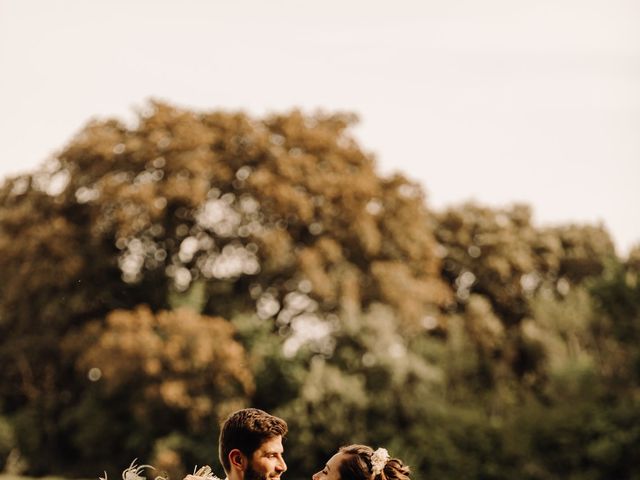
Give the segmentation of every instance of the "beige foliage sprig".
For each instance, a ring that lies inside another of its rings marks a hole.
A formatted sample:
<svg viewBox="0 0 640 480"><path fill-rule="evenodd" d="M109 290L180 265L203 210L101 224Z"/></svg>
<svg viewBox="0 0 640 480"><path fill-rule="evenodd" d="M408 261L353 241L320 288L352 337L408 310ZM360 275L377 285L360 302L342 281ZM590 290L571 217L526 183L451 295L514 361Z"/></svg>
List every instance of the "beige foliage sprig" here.
<svg viewBox="0 0 640 480"><path fill-rule="evenodd" d="M122 473L122 480L143 480L146 478L140 474L145 468L149 468L155 471L155 467L146 464L138 466L136 463L138 459L134 459L128 468L125 469ZM222 480L212 473L212 468L206 465L199 468L194 467L194 473L186 475L183 480ZM168 480L168 477L160 476L156 476L153 480ZM105 470L104 477L98 477L99 480L109 480Z"/></svg>
<svg viewBox="0 0 640 480"><path fill-rule="evenodd" d="M220 480L212 471L211 467L206 465L196 470L197 466L194 469L194 473L185 476L184 480Z"/></svg>

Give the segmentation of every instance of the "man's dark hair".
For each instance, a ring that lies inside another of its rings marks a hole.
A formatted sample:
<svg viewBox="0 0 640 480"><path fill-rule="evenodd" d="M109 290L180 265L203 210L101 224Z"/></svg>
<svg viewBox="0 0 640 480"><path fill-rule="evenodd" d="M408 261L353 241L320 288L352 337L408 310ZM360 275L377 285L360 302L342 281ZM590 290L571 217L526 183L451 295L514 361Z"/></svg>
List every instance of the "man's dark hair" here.
<svg viewBox="0 0 640 480"><path fill-rule="evenodd" d="M219 440L219 459L227 475L230 470L229 454L234 448L239 450L250 460L255 451L266 441L273 437L280 436L284 437L288 431L287 423L282 419L255 408L248 408L237 411L229 416L222 425Z"/></svg>

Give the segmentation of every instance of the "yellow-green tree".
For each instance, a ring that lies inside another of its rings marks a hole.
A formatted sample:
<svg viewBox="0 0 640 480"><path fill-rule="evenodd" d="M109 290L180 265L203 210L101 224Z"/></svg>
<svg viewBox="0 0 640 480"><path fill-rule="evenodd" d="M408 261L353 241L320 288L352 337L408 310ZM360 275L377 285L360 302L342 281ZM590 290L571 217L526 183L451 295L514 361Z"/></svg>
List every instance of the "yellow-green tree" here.
<svg viewBox="0 0 640 480"><path fill-rule="evenodd" d="M96 457L81 445L94 445L85 436L76 441L73 434L87 415L103 411L109 398L119 397L129 422L102 424L111 427L110 442L128 445L122 452L147 451L158 435L170 436L172 429L141 429L140 402L152 410L155 403L147 403L149 393L176 418L195 413L176 400L179 390L189 397L216 390L206 418L212 430L228 405L246 402L252 380L247 372L201 377L192 371L174 372L172 362L180 358L158 359L154 349L163 330L189 343L189 322L216 325L240 314L254 314L289 341L285 346L292 353L304 343L309 324L325 331L346 312L354 316L376 301L390 306L408 328L416 329L422 317L450 300L450 290L440 277L440 264L421 189L402 177L383 178L376 173L371 157L362 151L349 134L350 115L304 115L298 112L256 119L242 113L192 112L153 102L132 128L114 120L88 123L69 144L34 173L6 180L0 189L0 385L3 415L13 419L23 453L28 457L31 473L43 473L52 468L67 472ZM141 393L124 372L121 378L101 363L114 354L146 379ZM204 357L214 372L232 372L230 365L243 356L224 351ZM137 334L143 340L138 353L132 348L108 350L103 342L133 342ZM191 318L172 311L179 306L190 307L203 317ZM96 367L105 373L101 379L88 387L87 376ZM164 366L158 376L176 380L168 386L151 374L159 363ZM234 333L221 329L220 343ZM211 336L206 344L207 349L217 348ZM79 456L73 467L66 460Z"/></svg>

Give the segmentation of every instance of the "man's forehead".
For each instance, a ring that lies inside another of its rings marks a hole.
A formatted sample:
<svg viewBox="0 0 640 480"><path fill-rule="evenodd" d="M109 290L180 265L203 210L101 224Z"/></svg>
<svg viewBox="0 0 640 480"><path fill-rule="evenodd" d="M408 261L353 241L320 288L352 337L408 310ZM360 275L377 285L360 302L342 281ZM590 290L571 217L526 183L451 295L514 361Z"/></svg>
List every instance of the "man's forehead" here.
<svg viewBox="0 0 640 480"><path fill-rule="evenodd" d="M282 437L278 435L278 436L271 437L266 440L262 443L258 449L258 451L263 452L272 452L281 453L283 452Z"/></svg>

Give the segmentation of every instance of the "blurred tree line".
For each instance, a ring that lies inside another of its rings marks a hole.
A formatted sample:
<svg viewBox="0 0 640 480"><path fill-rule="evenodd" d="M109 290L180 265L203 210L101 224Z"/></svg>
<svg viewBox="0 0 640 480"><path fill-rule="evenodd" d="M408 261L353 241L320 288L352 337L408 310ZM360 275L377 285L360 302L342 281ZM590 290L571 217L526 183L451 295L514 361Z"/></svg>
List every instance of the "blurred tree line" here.
<svg viewBox="0 0 640 480"><path fill-rule="evenodd" d="M385 179L376 173L373 159L350 136L351 115L293 112L257 120L241 113L194 112L152 102L132 127L113 120L91 122L58 154L35 172L6 180L0 188L0 466L7 471L89 477L105 470L116 474L136 456L175 475L202 464L215 465L218 424L233 409L252 405L282 416L291 425L286 450L290 478L308 477L341 445L354 442L385 446L412 466L417 478L482 479L640 479L640 248L619 259L607 232L598 226L536 227L526 205L498 209L466 204L440 212L428 209L421 187L399 175Z"/></svg>

